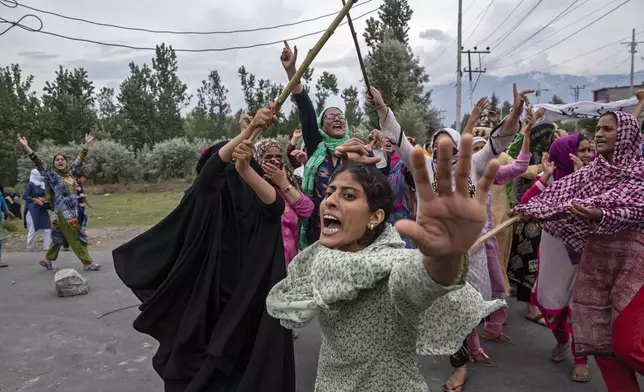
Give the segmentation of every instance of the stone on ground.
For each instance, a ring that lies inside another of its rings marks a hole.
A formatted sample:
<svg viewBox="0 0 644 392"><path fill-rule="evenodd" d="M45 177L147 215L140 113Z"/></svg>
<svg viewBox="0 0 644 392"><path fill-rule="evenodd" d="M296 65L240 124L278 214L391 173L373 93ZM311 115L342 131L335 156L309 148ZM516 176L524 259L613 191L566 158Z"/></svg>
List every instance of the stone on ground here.
<svg viewBox="0 0 644 392"><path fill-rule="evenodd" d="M59 297L67 297L81 295L89 294L89 287L87 279L82 276L74 269L62 269L55 273L54 278L56 293Z"/></svg>

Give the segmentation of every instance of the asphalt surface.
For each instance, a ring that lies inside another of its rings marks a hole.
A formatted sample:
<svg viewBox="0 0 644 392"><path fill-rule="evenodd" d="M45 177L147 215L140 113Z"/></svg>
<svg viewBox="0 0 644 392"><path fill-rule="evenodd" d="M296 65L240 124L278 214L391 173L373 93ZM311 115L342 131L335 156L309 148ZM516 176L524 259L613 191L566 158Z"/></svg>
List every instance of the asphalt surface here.
<svg viewBox="0 0 644 392"><path fill-rule="evenodd" d="M137 304L135 297L120 281L114 272L110 252L94 252L93 257L105 267L103 271L83 274L90 280L90 293L84 296L59 298L55 295L52 274L38 266L39 253L5 253L2 259L11 266L0 270L0 392L158 392L163 390L162 383L152 369L150 360L156 349L155 340L134 331L131 324L139 311L135 308L116 312L97 319L99 315L117 308ZM596 366L591 360L592 382L579 385L570 381L572 361L570 357L563 363L555 364L550 361L550 351L555 342L549 331L522 318L525 307L510 300L509 319L505 332L517 341L517 346L509 347L491 343L482 344L497 365L494 369L471 364L466 391L523 392L541 391L592 392L607 391ZM312 392L314 386L320 339L319 326L315 323L300 331L296 344L296 359L298 392ZM422 357L420 367L433 392L440 392L442 383L452 374L447 357ZM59 268L80 268L80 264L72 253L63 253L58 263ZM641 383L644 392L644 379Z"/></svg>

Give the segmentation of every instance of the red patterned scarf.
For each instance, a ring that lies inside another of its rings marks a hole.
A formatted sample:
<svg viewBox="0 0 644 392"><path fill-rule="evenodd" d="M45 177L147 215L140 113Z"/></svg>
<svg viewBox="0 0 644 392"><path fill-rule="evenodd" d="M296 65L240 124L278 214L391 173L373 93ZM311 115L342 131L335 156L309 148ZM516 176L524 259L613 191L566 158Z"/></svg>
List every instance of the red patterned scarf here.
<svg viewBox="0 0 644 392"><path fill-rule="evenodd" d="M615 112L617 119L617 132L612 165L601 155L590 164L554 183L538 196L531 199L529 203L516 207L513 212L536 218L542 228L577 252L581 253L590 234L611 235L624 231L644 232L644 164L640 150L642 143L638 120L630 114L622 112ZM591 229L588 220L573 215L570 209L573 202L585 208L597 208L603 211L603 219L597 226Z"/></svg>

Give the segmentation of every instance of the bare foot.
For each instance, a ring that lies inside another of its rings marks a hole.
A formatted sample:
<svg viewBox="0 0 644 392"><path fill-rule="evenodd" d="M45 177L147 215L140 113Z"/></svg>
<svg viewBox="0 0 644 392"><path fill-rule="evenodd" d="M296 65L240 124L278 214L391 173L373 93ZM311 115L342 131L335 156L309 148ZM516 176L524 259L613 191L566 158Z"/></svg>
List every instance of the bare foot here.
<svg viewBox="0 0 644 392"><path fill-rule="evenodd" d="M588 365L576 364L575 364L573 368L572 376L572 380L576 382L585 383L590 381L591 377L589 371Z"/></svg>
<svg viewBox="0 0 644 392"><path fill-rule="evenodd" d="M463 368L456 368L454 373L446 382L443 387L443 392L463 392L465 384L467 380L467 370L464 366Z"/></svg>

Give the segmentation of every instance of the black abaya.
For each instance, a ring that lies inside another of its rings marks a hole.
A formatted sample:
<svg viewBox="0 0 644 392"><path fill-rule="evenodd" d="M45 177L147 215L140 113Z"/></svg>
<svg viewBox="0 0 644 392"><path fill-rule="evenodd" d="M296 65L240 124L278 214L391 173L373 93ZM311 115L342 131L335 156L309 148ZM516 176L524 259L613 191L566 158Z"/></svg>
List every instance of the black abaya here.
<svg viewBox="0 0 644 392"><path fill-rule="evenodd" d="M266 313L265 300L270 289L286 276L281 235L281 216L284 210L284 202L279 196L272 205L265 205L239 176L233 166L223 162L215 151L177 208L159 224L113 252L116 273L142 302L140 315L134 322L134 329L157 339L161 345L153 359L153 368L164 380L166 392L288 392L295 391L294 357L291 331L284 328Z"/></svg>

